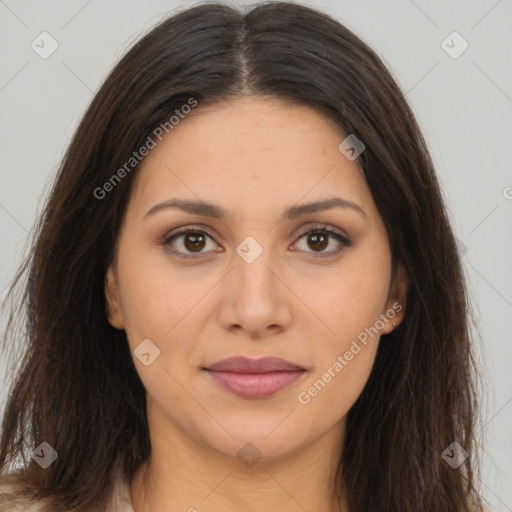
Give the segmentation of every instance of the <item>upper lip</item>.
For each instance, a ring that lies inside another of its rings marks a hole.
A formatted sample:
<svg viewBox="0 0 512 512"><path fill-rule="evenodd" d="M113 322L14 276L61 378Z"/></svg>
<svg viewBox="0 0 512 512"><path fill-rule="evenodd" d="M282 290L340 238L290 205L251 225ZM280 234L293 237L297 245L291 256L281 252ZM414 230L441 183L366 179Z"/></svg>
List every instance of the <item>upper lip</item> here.
<svg viewBox="0 0 512 512"><path fill-rule="evenodd" d="M237 356L221 360L205 368L206 370L219 371L223 371L239 373L266 373L278 371L283 371L304 370L304 368L278 357L266 357L258 359L252 359L250 358Z"/></svg>

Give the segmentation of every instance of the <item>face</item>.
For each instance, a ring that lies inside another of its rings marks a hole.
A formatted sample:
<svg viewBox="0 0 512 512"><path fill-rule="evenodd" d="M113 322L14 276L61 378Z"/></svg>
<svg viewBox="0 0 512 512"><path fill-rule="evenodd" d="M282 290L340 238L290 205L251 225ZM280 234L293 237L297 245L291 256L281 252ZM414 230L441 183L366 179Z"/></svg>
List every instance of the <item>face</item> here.
<svg viewBox="0 0 512 512"><path fill-rule="evenodd" d="M330 437L337 440L344 431L346 414L359 396L369 377L381 335L390 332L403 319L406 283L400 271L392 281L390 249L387 234L359 167L337 148L345 137L327 118L306 106L293 106L279 100L252 97L197 109L184 119L144 158L135 180L119 236L116 257L107 274L106 291L110 324L126 331L135 366L146 389L150 429L176 433L218 453L234 456L249 441L265 456L279 458ZM210 371L214 363L235 356L257 359L276 356L301 369L266 367L263 374L232 367L225 371ZM301 208L306 204L336 199L332 206ZM164 203L177 200L190 202L182 208Z"/></svg>

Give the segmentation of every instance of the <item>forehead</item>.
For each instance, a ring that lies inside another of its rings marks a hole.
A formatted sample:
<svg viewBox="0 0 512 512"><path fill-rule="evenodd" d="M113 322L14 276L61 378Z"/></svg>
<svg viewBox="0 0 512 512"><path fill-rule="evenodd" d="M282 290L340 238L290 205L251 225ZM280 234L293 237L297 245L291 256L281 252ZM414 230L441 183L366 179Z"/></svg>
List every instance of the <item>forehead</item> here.
<svg viewBox="0 0 512 512"><path fill-rule="evenodd" d="M190 114L184 116L161 141L155 139L156 145L143 160L136 175L132 193L136 202L141 208L175 196L199 200L204 199L224 206L227 210L238 207L252 210L256 214L261 207L267 210L272 205L291 204L339 195L366 208L371 208L371 196L357 162L348 160L337 147L346 137L334 122L312 108L276 99L249 97L202 107L198 105Z"/></svg>

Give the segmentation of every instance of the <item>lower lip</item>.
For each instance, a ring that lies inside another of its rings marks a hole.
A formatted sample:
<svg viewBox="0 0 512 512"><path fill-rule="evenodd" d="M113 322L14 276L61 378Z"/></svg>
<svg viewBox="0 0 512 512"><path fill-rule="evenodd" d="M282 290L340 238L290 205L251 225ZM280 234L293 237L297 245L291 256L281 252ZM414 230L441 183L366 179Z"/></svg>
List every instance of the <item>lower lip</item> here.
<svg viewBox="0 0 512 512"><path fill-rule="evenodd" d="M296 382L305 372L305 370L283 371L256 374L240 373L221 371L206 370L219 385L237 395L246 398L261 398L272 395Z"/></svg>

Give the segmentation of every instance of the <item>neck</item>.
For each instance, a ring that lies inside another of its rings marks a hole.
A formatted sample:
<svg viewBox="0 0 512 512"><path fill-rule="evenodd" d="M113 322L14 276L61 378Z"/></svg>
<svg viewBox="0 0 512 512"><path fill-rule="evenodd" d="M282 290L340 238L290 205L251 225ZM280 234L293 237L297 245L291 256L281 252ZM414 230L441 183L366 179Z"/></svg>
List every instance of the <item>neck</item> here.
<svg viewBox="0 0 512 512"><path fill-rule="evenodd" d="M239 510L254 512L302 512L306 511L325 512L348 512L344 494L337 496L336 473L341 456L345 423L336 425L313 443L292 453L271 458L264 456L256 462L245 462L235 457L230 457L192 439L184 433L168 424L165 429L150 431L152 450L150 457L135 473L130 486L132 503L135 512L223 512Z"/></svg>

